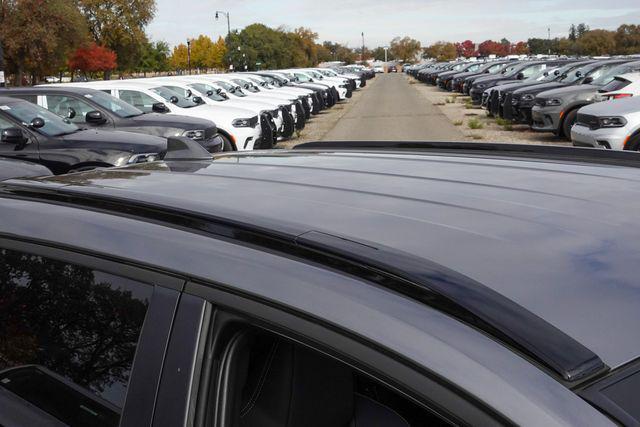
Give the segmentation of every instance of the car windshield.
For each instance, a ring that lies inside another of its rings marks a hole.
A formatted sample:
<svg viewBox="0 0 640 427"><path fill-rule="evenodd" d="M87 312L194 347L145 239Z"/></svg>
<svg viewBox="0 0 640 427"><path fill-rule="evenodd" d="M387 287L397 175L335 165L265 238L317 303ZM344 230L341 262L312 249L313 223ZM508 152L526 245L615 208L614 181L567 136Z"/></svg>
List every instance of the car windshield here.
<svg viewBox="0 0 640 427"><path fill-rule="evenodd" d="M122 118L126 118L138 116L144 114L142 111L129 104L126 103L115 97L101 91L97 91L89 94L85 94L84 96L102 107L107 109L116 115Z"/></svg>
<svg viewBox="0 0 640 427"><path fill-rule="evenodd" d="M224 81L216 81L215 83L224 89L228 92L236 96L241 97L245 97L247 96L238 86L228 82Z"/></svg>
<svg viewBox="0 0 640 427"><path fill-rule="evenodd" d="M204 94L210 99L216 101L222 102L228 99L222 96L221 96L219 92L220 90L211 85L204 83L192 83L188 85L188 86L202 94Z"/></svg>
<svg viewBox="0 0 640 427"><path fill-rule="evenodd" d="M594 79L590 84L597 86L603 86L609 83L618 75L624 74L630 71L633 67L628 64L623 64L621 65L617 64L603 67L600 71L602 72L597 76L590 76Z"/></svg>
<svg viewBox="0 0 640 427"><path fill-rule="evenodd" d="M256 85L249 81L237 78L236 79L232 79L232 81L236 83L242 87L243 88L253 93L261 92L260 91L260 90Z"/></svg>
<svg viewBox="0 0 640 427"><path fill-rule="evenodd" d="M168 101L177 106L181 108L191 108L195 107L199 105L192 100L188 98L184 97L180 94L162 86L158 86L149 90L154 93L161 96L164 100Z"/></svg>
<svg viewBox="0 0 640 427"><path fill-rule="evenodd" d="M26 101L14 102L8 104L0 105L0 109L15 119L20 121L23 125L28 126L36 118L40 118L44 120L44 126L36 130L46 136L59 136L73 133L80 130L77 126L44 108Z"/></svg>

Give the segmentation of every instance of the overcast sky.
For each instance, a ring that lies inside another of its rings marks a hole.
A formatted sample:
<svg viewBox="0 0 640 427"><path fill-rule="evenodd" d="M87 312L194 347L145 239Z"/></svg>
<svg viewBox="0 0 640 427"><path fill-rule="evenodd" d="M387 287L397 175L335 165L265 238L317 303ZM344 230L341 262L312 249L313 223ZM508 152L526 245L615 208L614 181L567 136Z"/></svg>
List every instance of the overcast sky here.
<svg viewBox="0 0 640 427"><path fill-rule="evenodd" d="M355 48L361 44L360 33L365 32L365 42L368 47L386 45L393 37L407 35L429 44L439 40L458 41L469 39L479 42L489 39L498 40L505 36L512 41L526 40L530 37L547 38L547 27L551 28L551 36L565 36L571 23L585 22L593 28L615 29L622 23L640 24L640 0L296 0L158 0L156 17L147 30L153 40L163 40L173 45L183 42L188 38L203 34L213 37L224 36L227 30L226 18L214 20L215 10L230 11L231 29L240 29L252 23L258 22L273 27L284 26L291 29L301 26L310 28L319 34L320 41L327 40L340 42Z"/></svg>

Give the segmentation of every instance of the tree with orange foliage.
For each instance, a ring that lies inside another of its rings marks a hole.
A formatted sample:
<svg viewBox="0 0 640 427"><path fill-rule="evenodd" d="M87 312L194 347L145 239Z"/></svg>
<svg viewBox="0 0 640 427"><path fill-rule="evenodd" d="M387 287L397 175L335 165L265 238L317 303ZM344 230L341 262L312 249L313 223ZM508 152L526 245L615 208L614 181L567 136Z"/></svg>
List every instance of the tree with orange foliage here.
<svg viewBox="0 0 640 427"><path fill-rule="evenodd" d="M68 62L69 69L73 72L77 70L82 72L85 75L93 75L98 72L107 72L115 69L117 65L117 56L115 52L103 46L100 46L93 42L78 48L74 53L70 55Z"/></svg>

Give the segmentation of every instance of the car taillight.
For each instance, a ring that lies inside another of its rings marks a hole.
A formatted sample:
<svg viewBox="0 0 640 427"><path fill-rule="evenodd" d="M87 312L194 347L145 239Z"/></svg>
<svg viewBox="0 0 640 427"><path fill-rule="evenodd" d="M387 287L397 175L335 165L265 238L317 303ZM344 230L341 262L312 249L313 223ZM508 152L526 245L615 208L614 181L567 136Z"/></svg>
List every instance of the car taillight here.
<svg viewBox="0 0 640 427"><path fill-rule="evenodd" d="M619 99L631 97L633 96L633 94L629 94L628 93L624 94L615 94L611 96L610 95L610 99Z"/></svg>

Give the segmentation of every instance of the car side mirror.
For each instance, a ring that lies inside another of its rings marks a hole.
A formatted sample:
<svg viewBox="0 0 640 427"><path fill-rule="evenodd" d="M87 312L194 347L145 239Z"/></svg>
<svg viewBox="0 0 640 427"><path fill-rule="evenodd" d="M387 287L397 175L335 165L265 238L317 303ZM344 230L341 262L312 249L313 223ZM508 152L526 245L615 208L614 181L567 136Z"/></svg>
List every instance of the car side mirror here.
<svg viewBox="0 0 640 427"><path fill-rule="evenodd" d="M205 102L202 98L203 97L198 96L194 96L192 99L193 102L199 105L202 104L206 103Z"/></svg>
<svg viewBox="0 0 640 427"><path fill-rule="evenodd" d="M577 78L581 78L583 75L584 74L580 71L576 71L575 75Z"/></svg>
<svg viewBox="0 0 640 427"><path fill-rule="evenodd" d="M37 117L31 120L30 127L34 129L39 129L45 126L45 120L39 117Z"/></svg>
<svg viewBox="0 0 640 427"><path fill-rule="evenodd" d="M587 77L583 80L582 84L588 84L592 83L594 79L592 78L594 77Z"/></svg>
<svg viewBox="0 0 640 427"><path fill-rule="evenodd" d="M186 93L186 97L189 98L193 95L192 91L189 89L187 89Z"/></svg>
<svg viewBox="0 0 640 427"><path fill-rule="evenodd" d="M524 73L520 72L521 73L518 73L516 77L518 81L519 80L523 80L525 76L524 77Z"/></svg>
<svg viewBox="0 0 640 427"><path fill-rule="evenodd" d="M172 104L177 104L179 101L178 97L176 96L171 96L169 100Z"/></svg>
<svg viewBox="0 0 640 427"><path fill-rule="evenodd" d="M76 112L72 107L68 107L67 112L66 118L70 120L76 117L77 113Z"/></svg>
<svg viewBox="0 0 640 427"><path fill-rule="evenodd" d="M27 140L23 132L20 128L6 128L2 130L0 141L4 143L11 144L20 145L24 145Z"/></svg>
<svg viewBox="0 0 640 427"><path fill-rule="evenodd" d="M206 93L207 96L212 96L214 93L214 91L210 90L209 89Z"/></svg>
<svg viewBox="0 0 640 427"><path fill-rule="evenodd" d="M158 113L167 113L170 111L168 107L163 103L161 102L157 102L152 105L152 111Z"/></svg>
<svg viewBox="0 0 640 427"><path fill-rule="evenodd" d="M101 112L96 110L94 110L86 113L85 119L86 123L90 124L99 125L103 124L107 121L106 120Z"/></svg>

